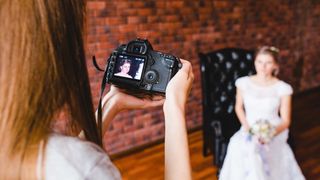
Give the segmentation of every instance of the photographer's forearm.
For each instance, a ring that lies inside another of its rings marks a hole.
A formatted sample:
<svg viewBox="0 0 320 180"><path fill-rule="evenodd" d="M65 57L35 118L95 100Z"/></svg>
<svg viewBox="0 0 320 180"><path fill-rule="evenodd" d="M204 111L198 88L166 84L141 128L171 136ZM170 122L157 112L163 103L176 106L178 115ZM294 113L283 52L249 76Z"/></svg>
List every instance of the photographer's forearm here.
<svg viewBox="0 0 320 180"><path fill-rule="evenodd" d="M188 144L187 135L186 125L184 111L184 107L182 110L176 106L166 104L164 105L165 123L165 179L168 180L182 179L187 180L191 179L191 168L190 164Z"/></svg>
<svg viewBox="0 0 320 180"><path fill-rule="evenodd" d="M102 103L102 135L104 135L108 128L110 123L114 118L120 110L119 111L116 103L115 100L111 99L111 95L108 94L103 98ZM82 130L79 134L79 136L81 139L85 139L85 136L83 131ZM97 110L95 113L96 118L97 120Z"/></svg>
<svg viewBox="0 0 320 180"><path fill-rule="evenodd" d="M111 97L113 96L108 94L103 98L102 103L102 135L104 135L108 128L110 124L110 123L120 111L120 110L117 105L117 101L113 98ZM96 118L97 116L97 111L96 113Z"/></svg>

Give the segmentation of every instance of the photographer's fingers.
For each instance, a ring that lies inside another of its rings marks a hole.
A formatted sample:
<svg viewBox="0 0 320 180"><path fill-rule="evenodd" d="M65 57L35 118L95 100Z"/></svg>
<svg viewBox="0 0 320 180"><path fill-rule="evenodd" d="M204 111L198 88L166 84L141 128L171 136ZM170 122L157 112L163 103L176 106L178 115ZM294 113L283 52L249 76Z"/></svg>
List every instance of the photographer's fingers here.
<svg viewBox="0 0 320 180"><path fill-rule="evenodd" d="M191 87L191 85L194 79L194 76L191 64L190 62L183 59L181 59L181 61L183 65L181 70L185 72L184 73L188 74L187 75L187 77L186 77L189 87L187 93L188 91L188 95L190 93L192 85Z"/></svg>
<svg viewBox="0 0 320 180"><path fill-rule="evenodd" d="M182 59L180 59L181 63L182 63L182 67L181 68L178 72L181 72L179 71L186 73L188 76L192 70L191 63L189 61Z"/></svg>
<svg viewBox="0 0 320 180"><path fill-rule="evenodd" d="M183 59L181 59L182 65L181 71L184 73L186 73L187 77L186 78L187 80L192 82L194 78L194 76L191 64L190 62Z"/></svg>
<svg viewBox="0 0 320 180"><path fill-rule="evenodd" d="M143 108L155 107L160 106L164 104L165 99L162 97L161 99L153 98L153 100L145 103L145 107Z"/></svg>
<svg viewBox="0 0 320 180"><path fill-rule="evenodd" d="M191 89L192 84L194 76L192 70L192 68L190 62L185 60L181 59L182 66L180 70L177 73L170 81L167 87L166 92L166 98L169 102L173 102L173 104L177 104L180 108L184 107Z"/></svg>
<svg viewBox="0 0 320 180"><path fill-rule="evenodd" d="M117 109L122 110L139 109L143 109L151 107L155 107L163 105L164 101L164 97L159 95L158 96L154 96L152 99L144 98L145 99L135 97L135 96L128 94L124 91L112 85L111 85L109 93L106 96L110 97L107 99L111 99L116 102L115 103L117 107ZM122 101L125 99L126 99L126 101Z"/></svg>

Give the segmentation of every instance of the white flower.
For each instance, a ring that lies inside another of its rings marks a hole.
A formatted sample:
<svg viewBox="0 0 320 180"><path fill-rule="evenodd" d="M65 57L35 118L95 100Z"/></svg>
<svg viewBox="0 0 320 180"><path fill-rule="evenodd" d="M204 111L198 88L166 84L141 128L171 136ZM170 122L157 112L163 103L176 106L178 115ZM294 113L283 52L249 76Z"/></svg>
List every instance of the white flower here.
<svg viewBox="0 0 320 180"><path fill-rule="evenodd" d="M269 121L260 119L261 120L256 121L251 127L249 131L249 133L256 137L258 139L265 143L267 143L271 141L275 133L275 128Z"/></svg>

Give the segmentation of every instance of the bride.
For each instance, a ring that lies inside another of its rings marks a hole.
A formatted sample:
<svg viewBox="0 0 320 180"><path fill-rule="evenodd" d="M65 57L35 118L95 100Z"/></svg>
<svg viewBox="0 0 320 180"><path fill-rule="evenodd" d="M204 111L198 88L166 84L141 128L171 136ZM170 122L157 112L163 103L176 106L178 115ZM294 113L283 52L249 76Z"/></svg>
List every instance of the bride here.
<svg viewBox="0 0 320 180"><path fill-rule="evenodd" d="M234 134L229 143L227 153L219 177L220 180L303 180L305 179L295 159L294 155L287 142L288 134L288 129L290 125L291 117L291 96L293 91L290 85L276 77L279 70L277 58L279 51L276 47L263 46L257 52L254 63L257 74L250 76L242 77L236 80L236 85L237 89L235 111L242 125L240 130ZM265 121L270 127L267 131L269 133L267 138L263 138L260 133L253 133L253 127L259 126L261 120Z"/></svg>

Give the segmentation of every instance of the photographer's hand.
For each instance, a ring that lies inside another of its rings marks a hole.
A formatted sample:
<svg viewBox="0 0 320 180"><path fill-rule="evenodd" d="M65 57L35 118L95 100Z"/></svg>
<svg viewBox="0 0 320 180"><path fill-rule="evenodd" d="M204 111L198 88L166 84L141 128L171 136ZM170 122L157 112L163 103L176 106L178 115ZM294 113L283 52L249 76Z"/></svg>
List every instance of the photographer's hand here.
<svg viewBox="0 0 320 180"><path fill-rule="evenodd" d="M186 125L185 118L185 106L188 96L189 95L194 77L192 70L191 64L185 60L180 60L183 64L182 68L178 72L170 81L167 87L166 92L166 99L163 107L165 116L165 179L182 179L186 180L191 179L191 171L189 153L187 135Z"/></svg>
<svg viewBox="0 0 320 180"><path fill-rule="evenodd" d="M191 65L188 61L182 60L183 66L178 72L170 81L166 90L166 97L165 101L162 97L157 97L153 100L141 99L134 97L123 92L119 89L113 86L112 85L110 90L104 97L102 101L103 108L102 120L103 118L103 134L106 131L111 121L116 115L118 113L123 110L136 109L140 109L158 106L165 102L163 107L165 118L165 173L166 179L191 179L191 171L188 146L186 129L185 118L185 106L191 87L194 77Z"/></svg>
<svg viewBox="0 0 320 180"><path fill-rule="evenodd" d="M124 110L141 109L159 106L163 104L164 102L164 98L160 96L156 96L152 99L154 100L144 99L140 99L131 95L129 95L125 93L120 89L112 85L111 86L110 91L103 97L102 102L102 122L103 120L102 134L104 134L108 128L110 123L119 112Z"/></svg>

